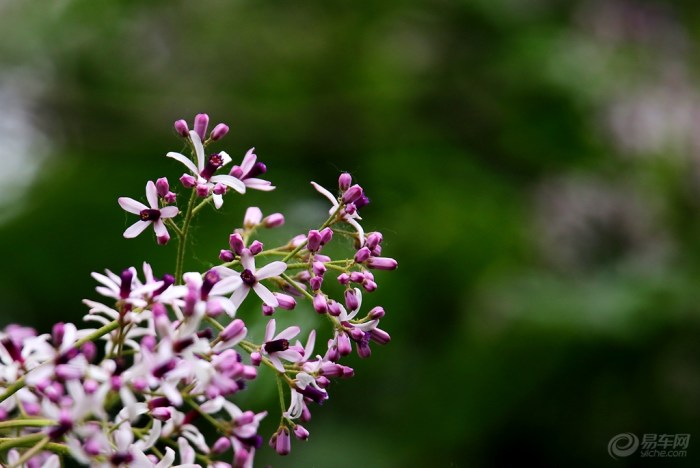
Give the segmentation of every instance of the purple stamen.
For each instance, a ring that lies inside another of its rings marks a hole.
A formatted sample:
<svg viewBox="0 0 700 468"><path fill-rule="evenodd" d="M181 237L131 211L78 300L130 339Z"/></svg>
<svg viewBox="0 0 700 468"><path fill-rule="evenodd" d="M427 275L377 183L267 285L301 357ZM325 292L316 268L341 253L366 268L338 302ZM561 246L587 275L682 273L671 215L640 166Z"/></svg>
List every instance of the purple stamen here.
<svg viewBox="0 0 700 468"><path fill-rule="evenodd" d="M289 341L286 339L279 339L266 342L264 345L265 350L269 353L284 351L289 348Z"/></svg>
<svg viewBox="0 0 700 468"><path fill-rule="evenodd" d="M217 169L223 165L224 161L222 157L218 154L214 154L210 156L209 160L200 175L205 179L208 180L213 176Z"/></svg>
<svg viewBox="0 0 700 468"><path fill-rule="evenodd" d="M245 284L251 287L255 285L257 281L254 275L249 269L245 269L241 274L240 277L244 284Z"/></svg>
<svg viewBox="0 0 700 468"><path fill-rule="evenodd" d="M204 276L203 284L202 285L200 294L201 300L206 301L212 288L220 280L220 276L215 270L209 270Z"/></svg>
<svg viewBox="0 0 700 468"><path fill-rule="evenodd" d="M265 164L261 162L256 162L250 170L244 177L244 179L253 178L265 173L267 169Z"/></svg>
<svg viewBox="0 0 700 468"><path fill-rule="evenodd" d="M129 297L131 291L131 287L134 274L130 269L126 269L121 273L120 296L121 299L125 299ZM142 216L143 218L143 211Z"/></svg>
<svg viewBox="0 0 700 468"><path fill-rule="evenodd" d="M161 214L160 210L156 209L144 209L139 214L141 221L156 221L160 219Z"/></svg>

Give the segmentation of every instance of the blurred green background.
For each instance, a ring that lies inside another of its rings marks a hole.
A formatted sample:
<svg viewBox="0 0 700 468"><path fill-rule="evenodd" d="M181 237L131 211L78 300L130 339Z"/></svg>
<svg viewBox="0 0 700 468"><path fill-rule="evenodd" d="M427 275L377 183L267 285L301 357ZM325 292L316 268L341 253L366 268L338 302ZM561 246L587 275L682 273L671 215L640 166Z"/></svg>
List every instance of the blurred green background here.
<svg viewBox="0 0 700 468"><path fill-rule="evenodd" d="M221 213L204 213L189 269L211 264L250 204L288 215L287 235L313 227L328 208L307 183L310 179L332 188L340 170L351 171L373 201L363 212L365 228L385 233L384 253L400 260L398 271L378 274L380 289L364 301L388 309L383 326L394 338L388 347L374 347L371 360L349 359L358 376L332 386L328 403L314 410L309 443L294 442L291 456L282 459L265 445L256 461L282 467L535 466L637 466L645 462L637 455L615 461L607 453L608 440L618 433L692 434L686 458L648 460L648 466L697 466L700 459L700 181L700 54L700 4L691 1L519 0L343 2L63 0L48 2L0 0L0 326L17 320L46 332L54 321L80 321L86 309L79 301L98 297L88 273L150 262L158 273L173 271L175 243L158 248L150 235L126 241L121 232L133 222L115 203L119 195L142 199L145 181L166 175L175 183L183 168L163 154L181 148L170 124L203 111L232 127L220 146L238 159L254 145L278 191L229 198ZM268 438L277 417L274 393L259 388L244 400L249 407L273 409L262 435Z"/></svg>

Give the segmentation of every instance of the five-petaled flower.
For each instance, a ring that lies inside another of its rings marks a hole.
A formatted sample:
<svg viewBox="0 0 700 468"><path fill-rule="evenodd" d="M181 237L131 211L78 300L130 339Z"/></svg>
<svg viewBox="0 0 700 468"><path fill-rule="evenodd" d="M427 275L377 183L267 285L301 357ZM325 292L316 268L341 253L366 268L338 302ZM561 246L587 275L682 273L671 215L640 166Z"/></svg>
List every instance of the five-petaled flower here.
<svg viewBox="0 0 700 468"><path fill-rule="evenodd" d="M218 273L223 277L229 277L234 276L239 278L239 283L231 296L231 300L237 309L246 297L251 289L268 305L272 307L277 307L279 303L277 299L271 291L265 286L260 283L261 280L277 276L283 273L287 269L287 264L281 261L275 261L268 264L257 270L256 269L254 258L249 249L243 249L240 255L240 262L244 269L241 273L228 268L222 267L217 268Z"/></svg>
<svg viewBox="0 0 700 468"><path fill-rule="evenodd" d="M152 223L156 234L158 243L162 245L166 244L170 238L169 234L163 220L176 216L179 211L177 207L173 206L158 207L158 195L156 186L153 181L148 181L146 188L146 196L150 207L129 197L120 197L118 200L119 205L127 212L139 215L140 220L129 227L123 234L125 238L134 238L144 231Z"/></svg>

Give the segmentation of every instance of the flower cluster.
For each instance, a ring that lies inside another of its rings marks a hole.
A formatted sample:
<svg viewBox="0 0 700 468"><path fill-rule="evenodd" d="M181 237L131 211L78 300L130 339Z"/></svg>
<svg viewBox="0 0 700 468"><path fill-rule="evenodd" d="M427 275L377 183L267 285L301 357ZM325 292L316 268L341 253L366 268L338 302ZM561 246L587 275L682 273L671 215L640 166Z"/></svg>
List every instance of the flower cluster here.
<svg viewBox="0 0 700 468"><path fill-rule="evenodd" d="M373 270L394 270L398 265L394 259L382 256L382 234L363 231L360 212L370 201L347 172L340 175L336 194L312 182L313 187L331 203L328 219L319 227L295 235L286 243L267 248L261 239L263 231L285 225L285 217L278 212L264 216L258 207L248 207L241 226L232 230L227 243L207 271L183 271L192 222L205 206L221 207L225 199L250 190L274 190L270 182L260 178L268 170L251 149L238 164L226 169L233 159L224 151L208 154L207 147L227 135L228 127L220 123L207 135L208 115L198 114L191 131L184 120L175 121L175 130L190 150L191 156L169 151L166 156L182 163L186 170L173 192L166 177L146 183L146 204L124 196L117 201L124 210L139 217L124 233L125 238L137 237L152 224L157 244L167 244L174 232L178 245L174 272L156 275L148 263L116 272L92 273L103 301L83 300L89 311L84 318L94 328L80 328L70 323L58 323L45 335L17 325L9 325L0 334L0 462L9 467L60 467L64 456L94 467L250 467L264 442L258 426L269 413L279 415L279 427L269 437L269 445L282 456L290 453L292 436L302 441L310 438L306 425L314 407L327 401L332 380L352 377L355 371L340 361L354 351L362 358L370 357L372 343L387 344L391 338L379 325L386 312L380 305L363 311L363 298L378 288ZM237 406L236 398L261 371L275 375L281 408L257 412ZM320 317L316 328L278 327L274 314L281 309ZM267 321L263 337L249 333L249 324L258 319ZM243 304L257 304L261 313L253 313ZM348 254L338 257L334 252L351 246ZM328 337L319 348L316 340L324 334Z"/></svg>

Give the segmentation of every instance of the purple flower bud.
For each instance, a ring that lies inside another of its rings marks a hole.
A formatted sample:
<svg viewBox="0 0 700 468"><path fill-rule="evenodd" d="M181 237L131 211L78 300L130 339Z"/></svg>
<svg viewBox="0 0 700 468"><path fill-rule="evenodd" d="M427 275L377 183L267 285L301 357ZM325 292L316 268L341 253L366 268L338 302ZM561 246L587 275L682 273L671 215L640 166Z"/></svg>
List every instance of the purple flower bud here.
<svg viewBox="0 0 700 468"><path fill-rule="evenodd" d="M361 341L365 334L362 330L355 328L351 328L348 333L351 339L356 342Z"/></svg>
<svg viewBox="0 0 700 468"><path fill-rule="evenodd" d="M262 220L262 224L267 228L275 228L284 225L285 221L285 216L280 213L275 213L266 217Z"/></svg>
<svg viewBox="0 0 700 468"><path fill-rule="evenodd" d="M296 307L296 302L294 298L286 294L280 293L273 293L277 300L280 308L287 310L292 310Z"/></svg>
<svg viewBox="0 0 700 468"><path fill-rule="evenodd" d="M296 438L300 440L307 440L309 436L309 432L302 426L297 424L294 428L294 433Z"/></svg>
<svg viewBox="0 0 700 468"><path fill-rule="evenodd" d="M250 252L252 255L256 255L263 251L264 247L263 243L257 240L256 240L251 243L251 244L249 248Z"/></svg>
<svg viewBox="0 0 700 468"><path fill-rule="evenodd" d="M323 262L318 261L314 261L312 266L314 274L318 276L323 276L327 270L326 267Z"/></svg>
<svg viewBox="0 0 700 468"><path fill-rule="evenodd" d="M196 178L191 175L187 174L183 174L179 179L182 185L186 188L191 188L195 186L197 181Z"/></svg>
<svg viewBox="0 0 700 468"><path fill-rule="evenodd" d="M320 232L321 236L321 241L322 245L324 245L330 242L333 236L333 231L330 227L326 227Z"/></svg>
<svg viewBox="0 0 700 468"><path fill-rule="evenodd" d="M265 316L270 316L274 314L275 308L267 304L263 304L262 307L262 314Z"/></svg>
<svg viewBox="0 0 700 468"><path fill-rule="evenodd" d="M251 353L250 357L251 361L252 366L259 366L262 361L262 357L260 353L256 351L256 352Z"/></svg>
<svg viewBox="0 0 700 468"><path fill-rule="evenodd" d="M91 395L95 393L98 389L99 388L99 384L97 381L93 380L89 379L91 380L86 380L83 384L83 388L86 394Z"/></svg>
<svg viewBox="0 0 700 468"><path fill-rule="evenodd" d="M167 421L171 419L172 413L170 408L160 407L161 408L156 408L149 413L155 418L161 421Z"/></svg>
<svg viewBox="0 0 700 468"><path fill-rule="evenodd" d="M321 388L325 389L329 387L331 382L327 377L323 376L319 376L318 378L317 376L316 382Z"/></svg>
<svg viewBox="0 0 700 468"><path fill-rule="evenodd" d="M213 187L212 192L217 195L224 195L227 191L227 186L221 183L215 183L214 188Z"/></svg>
<svg viewBox="0 0 700 468"><path fill-rule="evenodd" d="M170 235L166 232L165 234L156 237L157 243L159 245L165 245L169 242L170 238Z"/></svg>
<svg viewBox="0 0 700 468"><path fill-rule="evenodd" d="M231 440L227 437L220 437L213 445L211 449L213 453L217 454L221 454L227 451L231 446Z"/></svg>
<svg viewBox="0 0 700 468"><path fill-rule="evenodd" d="M173 192L168 192L164 197L165 202L168 204L172 204L176 202L176 194Z"/></svg>
<svg viewBox="0 0 700 468"><path fill-rule="evenodd" d="M354 203L348 203L350 204L345 205L344 209L343 209L346 214L352 216L357 210L357 208Z"/></svg>
<svg viewBox="0 0 700 468"><path fill-rule="evenodd" d="M81 346L80 351L85 357L88 362L92 362L95 358L97 353L97 347L92 341L88 341Z"/></svg>
<svg viewBox="0 0 700 468"><path fill-rule="evenodd" d="M196 114L194 121L194 130L199 136L202 141L204 141L208 126L209 122L209 116L206 114Z"/></svg>
<svg viewBox="0 0 700 468"><path fill-rule="evenodd" d="M391 339L389 334L385 331L377 328L373 328L369 333L371 340L381 345L384 345L389 343Z"/></svg>
<svg viewBox="0 0 700 468"><path fill-rule="evenodd" d="M361 209L366 206L370 203L370 199L366 196L365 196L364 192L363 192L361 197L354 201L354 204L357 210Z"/></svg>
<svg viewBox="0 0 700 468"><path fill-rule="evenodd" d="M326 299L324 295L319 293L314 296L313 302L313 306L317 313L322 314L327 312L327 303Z"/></svg>
<svg viewBox="0 0 700 468"><path fill-rule="evenodd" d="M372 257L365 262L369 268L384 270L393 270L397 268L398 264L396 260L392 258L384 257Z"/></svg>
<svg viewBox="0 0 700 468"><path fill-rule="evenodd" d="M156 337L152 335L148 335L143 338L142 339L140 343L143 348L148 350L149 351L154 351L157 343ZM169 320L168 319L168 324L170 324Z"/></svg>
<svg viewBox="0 0 700 468"><path fill-rule="evenodd" d="M350 174L348 173L342 173L339 177L338 182L339 188L341 192L346 192L352 183L352 178Z"/></svg>
<svg viewBox="0 0 700 468"><path fill-rule="evenodd" d="M378 286L376 282L369 280L365 280L362 284L363 288L368 292L372 292L376 290Z"/></svg>
<svg viewBox="0 0 700 468"><path fill-rule="evenodd" d="M382 234L379 232L373 232L369 234L368 234L366 238L365 246L371 250L373 249L382 242L383 238Z"/></svg>
<svg viewBox="0 0 700 468"><path fill-rule="evenodd" d="M187 124L186 121L181 119L174 122L174 128L177 133L181 136L185 138L189 137L189 129Z"/></svg>
<svg viewBox="0 0 700 468"><path fill-rule="evenodd" d="M131 269L126 269L120 274L121 279L120 286L120 298L125 299L129 297L131 291L131 287L134 274Z"/></svg>
<svg viewBox="0 0 700 468"><path fill-rule="evenodd" d="M283 427L278 430L276 440L275 449L278 454L283 456L289 454L291 450L291 443L289 431L286 427Z"/></svg>
<svg viewBox="0 0 700 468"><path fill-rule="evenodd" d="M370 311L368 315L370 319L374 320L378 320L384 317L385 315L385 311L382 306L377 306L370 310Z"/></svg>
<svg viewBox="0 0 700 468"><path fill-rule="evenodd" d="M196 187L196 192L198 197L203 198L207 197L209 194L209 187L205 184L197 184Z"/></svg>
<svg viewBox="0 0 700 468"><path fill-rule="evenodd" d="M95 438L91 438L86 441L83 446L83 449L87 455L94 457L97 456L101 453L102 448L100 442Z"/></svg>
<svg viewBox="0 0 700 468"><path fill-rule="evenodd" d="M360 185L355 184L347 189L344 193L342 197L342 203L346 204L351 203L358 199L362 196L363 191Z"/></svg>
<svg viewBox="0 0 700 468"><path fill-rule="evenodd" d="M366 261L371 257L371 253L370 249L366 247L363 247L357 251L354 257L354 261L357 263L362 263Z"/></svg>
<svg viewBox="0 0 700 468"><path fill-rule="evenodd" d="M365 359L371 357L371 350L369 346L369 334L365 334L365 335L361 341L357 342L357 352L359 357Z"/></svg>
<svg viewBox="0 0 700 468"><path fill-rule="evenodd" d="M229 244L231 249L236 255L240 255L243 250L245 246L241 234L235 233L230 235L229 240Z"/></svg>
<svg viewBox="0 0 700 468"><path fill-rule="evenodd" d="M359 302L356 291L353 289L349 289L345 291L345 303L348 309L352 311L356 310L359 306Z"/></svg>
<svg viewBox="0 0 700 468"><path fill-rule="evenodd" d="M323 376L334 377L339 377L343 375L343 366L333 362L325 362L320 366L319 374Z"/></svg>
<svg viewBox="0 0 700 468"><path fill-rule="evenodd" d="M221 251L220 249L219 259L224 262L229 262L234 261L235 257L234 253L230 250L222 249Z"/></svg>
<svg viewBox="0 0 700 468"><path fill-rule="evenodd" d="M351 282L360 283L366 278L362 272L352 272L350 275L350 280Z"/></svg>
<svg viewBox="0 0 700 468"><path fill-rule="evenodd" d="M316 291L320 290L323 282L323 277L317 276L313 276L309 281L309 285L312 291Z"/></svg>
<svg viewBox="0 0 700 468"><path fill-rule="evenodd" d="M330 315L337 317L341 314L342 311L339 303L333 300L332 300L328 302L328 311Z"/></svg>
<svg viewBox="0 0 700 468"><path fill-rule="evenodd" d="M53 325L52 330L52 343L55 348L59 348L62 344L65 333L65 325L62 321Z"/></svg>
<svg viewBox="0 0 700 468"><path fill-rule="evenodd" d="M210 135L210 139L213 141L217 141L221 139L229 132L229 128L226 124L220 123L215 126Z"/></svg>
<svg viewBox="0 0 700 468"><path fill-rule="evenodd" d="M348 285L350 280L350 276L346 273L343 273L337 277L338 282L342 285Z"/></svg>
<svg viewBox="0 0 700 468"><path fill-rule="evenodd" d="M340 333L337 339L338 347L338 351L341 356L347 356L352 352L352 348L350 340L346 333Z"/></svg>
<svg viewBox="0 0 700 468"><path fill-rule="evenodd" d="M247 334L247 330L243 321L239 319L235 319L224 328L221 332L219 336L221 340L225 342L234 339L242 338Z"/></svg>
<svg viewBox="0 0 700 468"><path fill-rule="evenodd" d="M169 191L169 183L166 177L162 177L162 178L157 179L155 186L156 186L157 193L160 197L165 198Z"/></svg>
<svg viewBox="0 0 700 468"><path fill-rule="evenodd" d="M317 230L310 230L307 237L307 249L311 252L316 252L320 249L321 245L321 240L322 240L320 232Z"/></svg>

